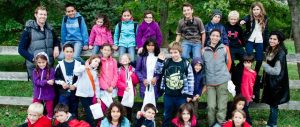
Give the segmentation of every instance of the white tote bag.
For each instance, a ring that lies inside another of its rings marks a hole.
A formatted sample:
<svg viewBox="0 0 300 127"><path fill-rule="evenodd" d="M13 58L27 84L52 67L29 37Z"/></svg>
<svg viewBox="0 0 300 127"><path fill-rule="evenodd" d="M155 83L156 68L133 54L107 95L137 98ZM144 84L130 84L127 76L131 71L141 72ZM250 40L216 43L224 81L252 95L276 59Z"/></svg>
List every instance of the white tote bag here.
<svg viewBox="0 0 300 127"><path fill-rule="evenodd" d="M112 95L113 94L106 91L101 91L103 90L99 91L102 92L101 97L100 98L105 105L107 107L109 107L113 102Z"/></svg>
<svg viewBox="0 0 300 127"><path fill-rule="evenodd" d="M127 107L132 108L134 104L134 93L132 81L130 77L129 78L127 81L128 86L129 90L128 91L124 91L123 97L121 103L122 105Z"/></svg>
<svg viewBox="0 0 300 127"><path fill-rule="evenodd" d="M141 109L141 111L144 111L144 107L145 105L150 103L154 105L156 108L156 104L155 97L154 89L153 85L149 84L146 88L144 95L143 105Z"/></svg>
<svg viewBox="0 0 300 127"><path fill-rule="evenodd" d="M103 117L104 115L101 108L101 103L96 103L92 105L90 105L90 109L92 113L94 119L98 119Z"/></svg>

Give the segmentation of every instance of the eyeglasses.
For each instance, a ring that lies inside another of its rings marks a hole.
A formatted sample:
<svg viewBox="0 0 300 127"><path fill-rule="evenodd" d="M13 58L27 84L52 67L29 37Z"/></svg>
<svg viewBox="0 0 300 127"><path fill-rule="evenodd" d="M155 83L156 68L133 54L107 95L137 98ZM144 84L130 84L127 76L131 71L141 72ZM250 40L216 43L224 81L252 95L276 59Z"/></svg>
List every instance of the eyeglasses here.
<svg viewBox="0 0 300 127"><path fill-rule="evenodd" d="M149 19L153 19L153 17L143 17Z"/></svg>

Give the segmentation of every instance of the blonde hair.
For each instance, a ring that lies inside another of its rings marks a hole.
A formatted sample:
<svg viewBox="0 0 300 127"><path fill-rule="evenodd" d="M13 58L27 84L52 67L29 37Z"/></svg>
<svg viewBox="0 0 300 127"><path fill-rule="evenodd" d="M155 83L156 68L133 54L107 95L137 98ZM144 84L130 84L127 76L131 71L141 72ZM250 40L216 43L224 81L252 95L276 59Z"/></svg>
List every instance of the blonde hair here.
<svg viewBox="0 0 300 127"><path fill-rule="evenodd" d="M34 112L40 115L42 115L44 110L44 108L42 104L37 102L30 104L27 111L29 112L30 111Z"/></svg>
<svg viewBox="0 0 300 127"><path fill-rule="evenodd" d="M123 56L128 56L126 57L130 60L128 61L131 61L131 58L129 54L127 53L124 54L120 56L122 57L119 57L119 60L120 62Z"/></svg>
<svg viewBox="0 0 300 127"><path fill-rule="evenodd" d="M265 21L266 12L264 7L262 3L260 2L255 2L251 5L250 12L251 21L255 20L254 19L253 11L252 11L255 6L256 8L256 6L260 8L261 10L260 14L256 17L257 20L262 29L262 32L265 28L265 24L266 26L264 19Z"/></svg>
<svg viewBox="0 0 300 127"><path fill-rule="evenodd" d="M179 42L173 42L169 45L168 52L170 52L170 50L178 50L181 54L182 52L182 48Z"/></svg>
<svg viewBox="0 0 300 127"><path fill-rule="evenodd" d="M228 19L229 21L230 17L236 17L239 21L239 13L235 10L231 11L230 11L228 15Z"/></svg>

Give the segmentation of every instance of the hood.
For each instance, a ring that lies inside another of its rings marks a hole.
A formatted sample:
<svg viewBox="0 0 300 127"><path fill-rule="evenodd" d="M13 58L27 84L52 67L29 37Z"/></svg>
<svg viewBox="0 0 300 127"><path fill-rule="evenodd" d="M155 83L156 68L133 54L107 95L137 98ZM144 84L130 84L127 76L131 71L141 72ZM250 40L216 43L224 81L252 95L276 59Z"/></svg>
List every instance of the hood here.
<svg viewBox="0 0 300 127"><path fill-rule="evenodd" d="M27 22L26 20L25 27L27 27L37 29L39 29L39 27L35 20L28 20ZM52 27L46 22L45 24L45 28L47 28L51 30L52 30Z"/></svg>
<svg viewBox="0 0 300 127"><path fill-rule="evenodd" d="M194 66L199 63L202 65L203 65L203 62L202 57L195 57L197 58L193 58L192 62L192 66Z"/></svg>

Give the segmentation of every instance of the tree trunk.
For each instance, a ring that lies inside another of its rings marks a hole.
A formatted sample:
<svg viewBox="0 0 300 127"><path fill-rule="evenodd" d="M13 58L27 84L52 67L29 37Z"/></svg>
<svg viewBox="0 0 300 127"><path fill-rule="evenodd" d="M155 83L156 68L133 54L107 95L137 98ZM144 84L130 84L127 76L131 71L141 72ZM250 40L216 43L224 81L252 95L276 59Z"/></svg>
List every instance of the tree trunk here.
<svg viewBox="0 0 300 127"><path fill-rule="evenodd" d="M163 38L162 47L167 47L168 45L169 29L168 24L167 26L168 12L168 4L167 0L161 0L160 5L161 5L160 8L160 27L162 32Z"/></svg>
<svg viewBox="0 0 300 127"><path fill-rule="evenodd" d="M296 51L296 53L300 53L300 22L299 19L300 21L299 13L300 15L300 10L298 9L300 9L299 5L300 7L300 2L297 0L288 0L288 3L290 10L292 18L292 23L293 35L294 43ZM299 77L300 79L300 63L297 63Z"/></svg>

